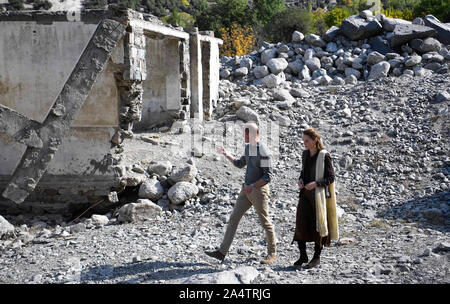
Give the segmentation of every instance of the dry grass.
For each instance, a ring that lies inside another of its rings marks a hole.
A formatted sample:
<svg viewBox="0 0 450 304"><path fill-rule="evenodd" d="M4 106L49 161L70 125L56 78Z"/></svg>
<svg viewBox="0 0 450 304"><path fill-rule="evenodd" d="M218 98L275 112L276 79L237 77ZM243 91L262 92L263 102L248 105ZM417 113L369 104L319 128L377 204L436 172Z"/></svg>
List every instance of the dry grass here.
<svg viewBox="0 0 450 304"><path fill-rule="evenodd" d="M370 227L378 228L382 228L386 230L388 230L390 229L390 225L384 221L379 219L375 219L371 221L369 225L370 225Z"/></svg>

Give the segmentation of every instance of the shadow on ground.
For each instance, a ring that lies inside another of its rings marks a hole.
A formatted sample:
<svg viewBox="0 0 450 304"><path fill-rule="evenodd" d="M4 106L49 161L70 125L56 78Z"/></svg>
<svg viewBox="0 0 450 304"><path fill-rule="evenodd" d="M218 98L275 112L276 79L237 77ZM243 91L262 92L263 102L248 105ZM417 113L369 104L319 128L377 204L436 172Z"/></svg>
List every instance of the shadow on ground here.
<svg viewBox="0 0 450 304"><path fill-rule="evenodd" d="M120 283L135 283L136 278L143 281L164 280L171 280L183 278L198 274L205 274L217 272L223 270L211 268L211 265L204 263L177 263L161 261L154 261L150 262L142 261L143 262L125 264L121 266L103 265L93 267L85 269L81 274L81 281L93 281L98 282L108 280L114 280L123 277L135 276L133 278L117 282ZM199 266L203 268L191 269L184 269L187 268L194 267Z"/></svg>
<svg viewBox="0 0 450 304"><path fill-rule="evenodd" d="M443 232L450 232L450 212L444 209L450 210L450 190L438 192L428 196L418 197L404 202L395 206L378 211L377 216L382 218L389 219L403 220L407 222L416 222L420 228L437 230ZM425 206L427 207L421 210L417 208Z"/></svg>

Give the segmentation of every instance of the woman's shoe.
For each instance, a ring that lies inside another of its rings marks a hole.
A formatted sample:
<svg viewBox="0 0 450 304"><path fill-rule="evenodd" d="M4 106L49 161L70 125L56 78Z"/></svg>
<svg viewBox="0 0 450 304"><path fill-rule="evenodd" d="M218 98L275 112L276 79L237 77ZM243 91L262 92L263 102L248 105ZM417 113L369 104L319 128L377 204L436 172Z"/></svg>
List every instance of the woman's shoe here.
<svg viewBox="0 0 450 304"><path fill-rule="evenodd" d="M294 264L294 266L301 267L301 266L303 263L307 263L308 261L308 257L306 256L300 256L300 257Z"/></svg>
<svg viewBox="0 0 450 304"><path fill-rule="evenodd" d="M305 267L306 269L310 269L318 266L319 264L320 266L320 257L314 257Z"/></svg>

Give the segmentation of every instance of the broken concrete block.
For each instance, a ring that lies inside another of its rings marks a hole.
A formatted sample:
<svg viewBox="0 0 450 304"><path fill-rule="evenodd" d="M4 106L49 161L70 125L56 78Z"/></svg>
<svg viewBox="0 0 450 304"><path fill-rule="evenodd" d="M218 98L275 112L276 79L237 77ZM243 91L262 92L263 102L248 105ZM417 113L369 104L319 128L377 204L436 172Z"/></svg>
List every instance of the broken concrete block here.
<svg viewBox="0 0 450 304"><path fill-rule="evenodd" d="M130 203L123 206L119 209L118 214L118 222L135 222L142 221L154 218L162 212L162 208L154 203L147 199L138 199L136 203Z"/></svg>

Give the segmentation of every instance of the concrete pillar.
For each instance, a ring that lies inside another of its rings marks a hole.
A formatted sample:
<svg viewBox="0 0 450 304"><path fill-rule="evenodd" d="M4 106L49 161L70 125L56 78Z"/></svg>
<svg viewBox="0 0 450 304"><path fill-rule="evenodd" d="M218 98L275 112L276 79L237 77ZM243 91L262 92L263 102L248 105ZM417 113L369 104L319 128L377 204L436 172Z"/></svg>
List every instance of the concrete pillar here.
<svg viewBox="0 0 450 304"><path fill-rule="evenodd" d="M190 31L189 47L190 53L190 66L191 88L191 109L190 118L198 118L199 120L203 120L203 88L202 77L203 79L202 70L202 61L201 46L200 37L198 32L198 28L195 28Z"/></svg>

